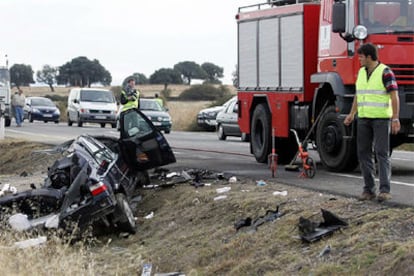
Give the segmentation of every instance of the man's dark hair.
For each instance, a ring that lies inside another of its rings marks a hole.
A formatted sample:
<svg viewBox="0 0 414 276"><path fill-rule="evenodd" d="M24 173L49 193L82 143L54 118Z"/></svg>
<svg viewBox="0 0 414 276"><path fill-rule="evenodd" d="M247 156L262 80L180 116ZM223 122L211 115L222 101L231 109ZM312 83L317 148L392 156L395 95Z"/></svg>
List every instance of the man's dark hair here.
<svg viewBox="0 0 414 276"><path fill-rule="evenodd" d="M127 83L130 83L131 81L135 81L135 78L129 78L127 81Z"/></svg>
<svg viewBox="0 0 414 276"><path fill-rule="evenodd" d="M374 61L378 60L378 54L377 47L374 45L370 43L366 43L368 44L364 44L358 49L357 53L366 56L366 57L371 56L371 59Z"/></svg>

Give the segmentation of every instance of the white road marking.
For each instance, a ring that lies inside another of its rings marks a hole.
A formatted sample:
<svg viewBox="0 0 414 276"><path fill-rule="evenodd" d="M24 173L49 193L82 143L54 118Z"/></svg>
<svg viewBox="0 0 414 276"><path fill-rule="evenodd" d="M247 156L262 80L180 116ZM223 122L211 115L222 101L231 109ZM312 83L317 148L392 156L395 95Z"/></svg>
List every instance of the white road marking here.
<svg viewBox="0 0 414 276"><path fill-rule="evenodd" d="M335 176L339 176L351 178L363 179L363 177L359 176L350 175L346 174L330 173L327 173ZM405 186L414 187L414 183L409 183L397 181L392 181L391 179L391 184L401 185ZM377 182L379 182L379 179L377 178L374 180Z"/></svg>

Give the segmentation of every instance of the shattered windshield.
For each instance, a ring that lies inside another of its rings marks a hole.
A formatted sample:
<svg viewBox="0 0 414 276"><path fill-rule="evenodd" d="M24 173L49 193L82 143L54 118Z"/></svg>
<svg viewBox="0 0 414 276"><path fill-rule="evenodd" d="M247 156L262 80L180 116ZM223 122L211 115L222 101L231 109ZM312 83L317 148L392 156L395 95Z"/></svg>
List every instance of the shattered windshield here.
<svg viewBox="0 0 414 276"><path fill-rule="evenodd" d="M98 141L96 140L89 139L85 136L81 136L78 140L88 151L97 162L99 164L101 164L104 160L108 162L112 162L116 157L114 153L112 152Z"/></svg>
<svg viewBox="0 0 414 276"><path fill-rule="evenodd" d="M392 1L374 0L360 0L359 17L360 24L366 26L369 34L405 33L410 34L414 33L414 9L413 0L396 0Z"/></svg>

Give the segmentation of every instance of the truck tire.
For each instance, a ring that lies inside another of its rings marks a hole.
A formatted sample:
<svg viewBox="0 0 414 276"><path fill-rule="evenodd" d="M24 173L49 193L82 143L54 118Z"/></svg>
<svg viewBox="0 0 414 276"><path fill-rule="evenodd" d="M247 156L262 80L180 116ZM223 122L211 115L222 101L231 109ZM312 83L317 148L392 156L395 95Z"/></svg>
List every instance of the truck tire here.
<svg viewBox="0 0 414 276"><path fill-rule="evenodd" d="M6 118L5 121L5 127L10 127L11 123L11 119L10 118Z"/></svg>
<svg viewBox="0 0 414 276"><path fill-rule="evenodd" d="M335 111L335 107L330 105L322 115L317 126L316 139L317 147L322 164L330 171L338 172L343 171L352 171L357 167L358 163L356 148L356 143L355 139L344 139L343 137L346 133L345 125L343 123L343 119L340 119L338 115Z"/></svg>
<svg viewBox="0 0 414 276"><path fill-rule="evenodd" d="M261 163L267 163L268 157L271 147L271 131L270 112L265 104L258 104L255 109L253 113L251 127L251 145L252 151L257 161Z"/></svg>
<svg viewBox="0 0 414 276"><path fill-rule="evenodd" d="M119 230L133 234L137 233L136 232L136 224L134 216L130 206L127 200L125 195L122 193L118 193L115 195L117 203L116 211L117 225Z"/></svg>

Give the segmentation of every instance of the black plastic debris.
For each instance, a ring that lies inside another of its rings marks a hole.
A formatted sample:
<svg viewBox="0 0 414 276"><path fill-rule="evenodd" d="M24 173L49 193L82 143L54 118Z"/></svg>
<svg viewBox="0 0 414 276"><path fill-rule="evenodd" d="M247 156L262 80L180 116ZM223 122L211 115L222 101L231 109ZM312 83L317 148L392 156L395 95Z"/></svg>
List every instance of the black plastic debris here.
<svg viewBox="0 0 414 276"><path fill-rule="evenodd" d="M264 223L273 221L283 216L285 214L280 212L279 211L279 206L274 210L267 210L264 216L261 216L253 220L249 217L240 220L234 224L236 231L244 227L249 227L251 231L252 230L257 230L257 226L258 227Z"/></svg>
<svg viewBox="0 0 414 276"><path fill-rule="evenodd" d="M341 228L348 226L347 222L329 211L324 209L321 209L322 212L323 222L320 223L314 222L308 219L301 217L299 218L298 229L299 227L300 236L303 241L311 243L317 241L326 236L330 235Z"/></svg>
<svg viewBox="0 0 414 276"><path fill-rule="evenodd" d="M243 227L250 226L251 226L252 222L252 219L249 217L248 217L244 219L241 219L234 224L234 229L235 227L236 231Z"/></svg>

